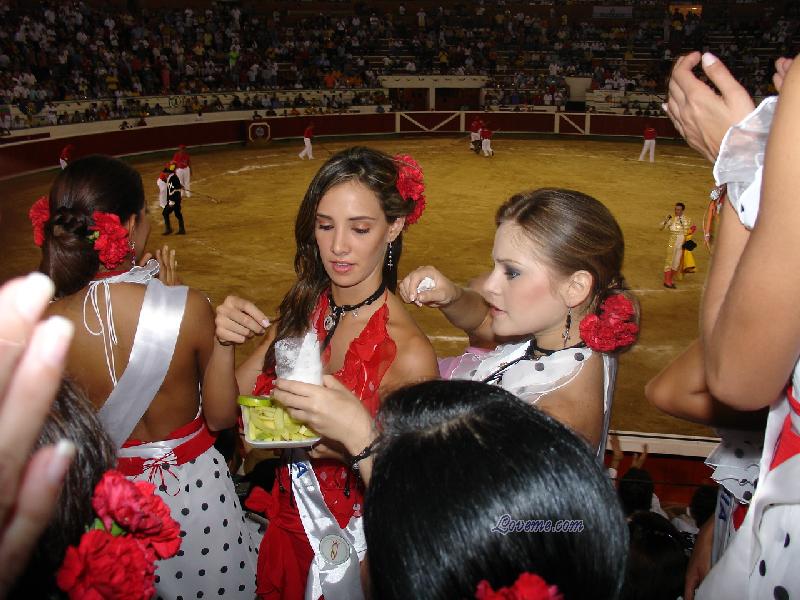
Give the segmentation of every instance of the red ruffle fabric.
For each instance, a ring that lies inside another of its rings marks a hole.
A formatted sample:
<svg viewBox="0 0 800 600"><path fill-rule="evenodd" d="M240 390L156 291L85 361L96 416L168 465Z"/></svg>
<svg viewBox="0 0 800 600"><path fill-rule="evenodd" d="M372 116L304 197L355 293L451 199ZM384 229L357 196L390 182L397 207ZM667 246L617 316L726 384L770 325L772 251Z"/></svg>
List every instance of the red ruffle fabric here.
<svg viewBox="0 0 800 600"><path fill-rule="evenodd" d="M294 599L304 597L308 573L313 557L313 551L309 544L291 493L291 483L286 465L277 470L275 485L270 494L260 490L252 497L254 508L262 507L270 522L260 547L257 576L257 594L261 600ZM389 317L388 305L384 304L372 316L363 330L351 343L347 350L342 368L333 375L356 395L374 417L379 406L378 389L383 377L396 356L396 344L388 335L387 325ZM312 466L319 482L325 502L341 527L345 527L353 516L360 516L363 503L363 488L360 481L351 474L346 466L335 460L312 460ZM323 322L329 307L327 292L319 300L312 319L320 341L324 340L325 332ZM262 373L257 379L253 392L256 396L271 394L275 373ZM330 360L330 346L323 354L323 364ZM343 493L349 476L350 497Z"/></svg>

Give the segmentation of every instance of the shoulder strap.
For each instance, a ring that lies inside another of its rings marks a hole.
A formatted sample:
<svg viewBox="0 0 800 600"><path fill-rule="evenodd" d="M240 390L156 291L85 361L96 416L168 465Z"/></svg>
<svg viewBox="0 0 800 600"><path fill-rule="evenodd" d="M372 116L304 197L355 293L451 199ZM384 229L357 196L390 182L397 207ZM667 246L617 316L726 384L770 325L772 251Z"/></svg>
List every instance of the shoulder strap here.
<svg viewBox="0 0 800 600"><path fill-rule="evenodd" d="M116 447L122 446L144 414L162 385L172 359L185 308L188 290L187 286L165 286L156 278L148 283L128 364L114 389L97 414Z"/></svg>

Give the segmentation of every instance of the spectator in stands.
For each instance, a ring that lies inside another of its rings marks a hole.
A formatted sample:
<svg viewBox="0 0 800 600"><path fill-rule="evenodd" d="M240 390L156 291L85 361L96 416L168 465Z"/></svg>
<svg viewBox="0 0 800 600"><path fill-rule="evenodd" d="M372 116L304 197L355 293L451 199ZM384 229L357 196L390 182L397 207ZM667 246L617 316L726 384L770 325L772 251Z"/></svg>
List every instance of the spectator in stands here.
<svg viewBox="0 0 800 600"><path fill-rule="evenodd" d="M665 517L643 509L629 516L628 522L630 545L625 583L621 600L677 600L683 593L683 584L687 563L686 546L678 531Z"/></svg>

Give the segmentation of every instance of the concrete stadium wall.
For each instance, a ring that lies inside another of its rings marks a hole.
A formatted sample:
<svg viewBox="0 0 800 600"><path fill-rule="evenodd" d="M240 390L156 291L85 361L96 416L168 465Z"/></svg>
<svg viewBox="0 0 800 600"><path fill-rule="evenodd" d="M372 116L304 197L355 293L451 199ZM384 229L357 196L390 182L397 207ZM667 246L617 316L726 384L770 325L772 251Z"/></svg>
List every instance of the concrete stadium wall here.
<svg viewBox="0 0 800 600"><path fill-rule="evenodd" d="M268 139L299 138L308 122L314 121L316 136L340 136L366 134L406 134L465 133L474 116L479 116L496 132L522 134L541 134L623 136L640 137L646 125L653 125L660 137L680 138L668 118L577 113L501 112L429 112L321 115L286 117L270 117L253 123L250 110L230 113L212 113L199 120L193 115L151 118L146 126L119 131L119 121L113 121L25 130L16 135L0 139L0 179L57 166L60 150L68 143L75 144L77 156L99 153L121 156L175 148L179 144L194 146L246 142L252 125L261 124Z"/></svg>

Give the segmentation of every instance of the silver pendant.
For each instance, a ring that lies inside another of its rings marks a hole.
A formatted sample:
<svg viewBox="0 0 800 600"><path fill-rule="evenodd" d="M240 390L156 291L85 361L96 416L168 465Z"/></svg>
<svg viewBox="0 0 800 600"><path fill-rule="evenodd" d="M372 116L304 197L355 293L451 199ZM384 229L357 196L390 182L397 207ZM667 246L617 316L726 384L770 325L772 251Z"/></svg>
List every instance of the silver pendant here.
<svg viewBox="0 0 800 600"><path fill-rule="evenodd" d="M331 315L329 315L325 317L323 324L325 331L329 331L334 327L336 323L336 319Z"/></svg>
<svg viewBox="0 0 800 600"><path fill-rule="evenodd" d="M356 308L352 310L352 314L354 318L358 318L358 308Z"/></svg>

